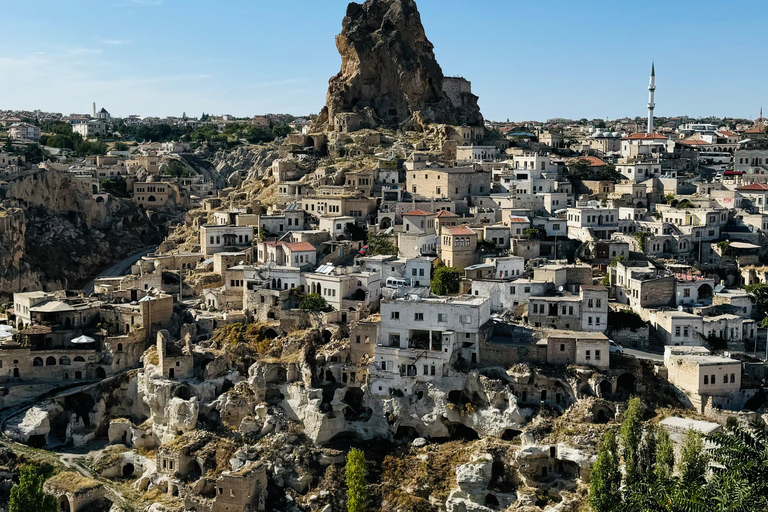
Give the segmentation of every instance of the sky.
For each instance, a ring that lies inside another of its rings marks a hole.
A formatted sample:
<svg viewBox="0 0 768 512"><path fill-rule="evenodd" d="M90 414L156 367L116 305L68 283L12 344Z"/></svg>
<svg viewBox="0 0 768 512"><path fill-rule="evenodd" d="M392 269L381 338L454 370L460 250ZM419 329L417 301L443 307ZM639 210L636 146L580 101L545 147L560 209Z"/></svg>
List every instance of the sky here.
<svg viewBox="0 0 768 512"><path fill-rule="evenodd" d="M347 2L342 0L38 0L13 2L3 7L3 43L0 47L0 109L20 109L89 114L93 101L118 118L133 114L144 116L230 114L241 117L267 113L311 114L319 112L324 103L329 78L339 71L341 61L333 38L339 33ZM498 121L545 120L551 118L609 118L645 116L651 61L655 62L657 79L656 116L721 116L756 118L762 105L768 115L768 3L764 0L646 0L642 2L607 0L475 0L417 0L423 23L444 73L469 78L485 118Z"/></svg>

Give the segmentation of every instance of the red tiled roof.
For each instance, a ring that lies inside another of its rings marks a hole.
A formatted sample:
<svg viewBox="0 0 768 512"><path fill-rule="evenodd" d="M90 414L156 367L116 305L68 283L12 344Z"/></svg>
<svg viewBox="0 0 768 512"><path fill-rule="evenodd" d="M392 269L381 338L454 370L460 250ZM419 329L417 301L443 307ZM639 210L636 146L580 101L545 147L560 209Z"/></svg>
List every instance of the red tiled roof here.
<svg viewBox="0 0 768 512"><path fill-rule="evenodd" d="M680 144L692 146L697 146L710 145L710 143L706 141L697 139L684 139L677 142L681 143Z"/></svg>
<svg viewBox="0 0 768 512"><path fill-rule="evenodd" d="M284 243L285 246L290 250L294 252L308 252L316 250L314 246L307 242L299 242L297 243Z"/></svg>
<svg viewBox="0 0 768 512"><path fill-rule="evenodd" d="M471 229L465 226L458 226L454 227L446 227L445 229L452 235L471 235L475 234Z"/></svg>
<svg viewBox="0 0 768 512"><path fill-rule="evenodd" d="M511 217L510 220L511 223L525 223L530 221L524 217Z"/></svg>
<svg viewBox="0 0 768 512"><path fill-rule="evenodd" d="M437 218L448 218L459 217L457 214L450 212L446 210L440 210L436 215Z"/></svg>
<svg viewBox="0 0 768 512"><path fill-rule="evenodd" d="M407 213L402 214L404 215L402 216L430 216L435 214L430 212L429 212L419 209L417 209Z"/></svg>
<svg viewBox="0 0 768 512"><path fill-rule="evenodd" d="M665 140L669 137L656 133L634 133L629 136L624 138L623 140Z"/></svg>
<svg viewBox="0 0 768 512"><path fill-rule="evenodd" d="M736 189L739 191L768 191L768 185L760 183L755 183L750 185L739 187Z"/></svg>

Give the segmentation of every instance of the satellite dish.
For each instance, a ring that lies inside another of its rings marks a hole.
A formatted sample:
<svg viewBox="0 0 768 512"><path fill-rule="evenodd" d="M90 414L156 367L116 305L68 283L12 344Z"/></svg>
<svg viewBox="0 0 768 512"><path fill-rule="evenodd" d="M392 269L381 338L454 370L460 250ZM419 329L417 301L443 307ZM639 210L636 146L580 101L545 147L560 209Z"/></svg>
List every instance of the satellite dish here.
<svg viewBox="0 0 768 512"><path fill-rule="evenodd" d="M565 289L564 288L563 286L558 286L557 290L559 291L557 292L561 292Z"/></svg>
<svg viewBox="0 0 768 512"><path fill-rule="evenodd" d="M682 312L684 308L683 305L679 305L681 306L678 306L677 310L680 312Z"/></svg>

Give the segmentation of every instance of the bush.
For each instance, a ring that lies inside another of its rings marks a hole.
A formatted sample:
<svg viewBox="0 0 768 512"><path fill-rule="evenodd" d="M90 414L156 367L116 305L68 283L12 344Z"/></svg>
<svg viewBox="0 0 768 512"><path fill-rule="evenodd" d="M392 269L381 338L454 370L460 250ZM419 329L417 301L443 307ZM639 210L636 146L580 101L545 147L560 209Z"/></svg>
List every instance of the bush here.
<svg viewBox="0 0 768 512"><path fill-rule="evenodd" d="M9 512L56 512L56 501L53 495L46 494L43 490L43 485L45 481L50 475L39 468L34 466L26 465L20 467L19 483L10 490Z"/></svg>
<svg viewBox="0 0 768 512"><path fill-rule="evenodd" d="M450 267L440 267L435 272L431 281L431 292L435 295L449 295L458 294L460 287L460 281L461 277L460 273L456 268Z"/></svg>

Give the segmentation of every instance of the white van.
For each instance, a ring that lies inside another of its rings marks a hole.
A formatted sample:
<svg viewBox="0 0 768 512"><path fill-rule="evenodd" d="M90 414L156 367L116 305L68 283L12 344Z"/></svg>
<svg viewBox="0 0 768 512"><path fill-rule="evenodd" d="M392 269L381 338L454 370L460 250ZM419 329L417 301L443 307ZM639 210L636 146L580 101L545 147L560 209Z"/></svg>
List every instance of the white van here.
<svg viewBox="0 0 768 512"><path fill-rule="evenodd" d="M403 288L409 286L409 282L404 279L392 277L388 277L386 281L385 287L397 289L398 288Z"/></svg>

